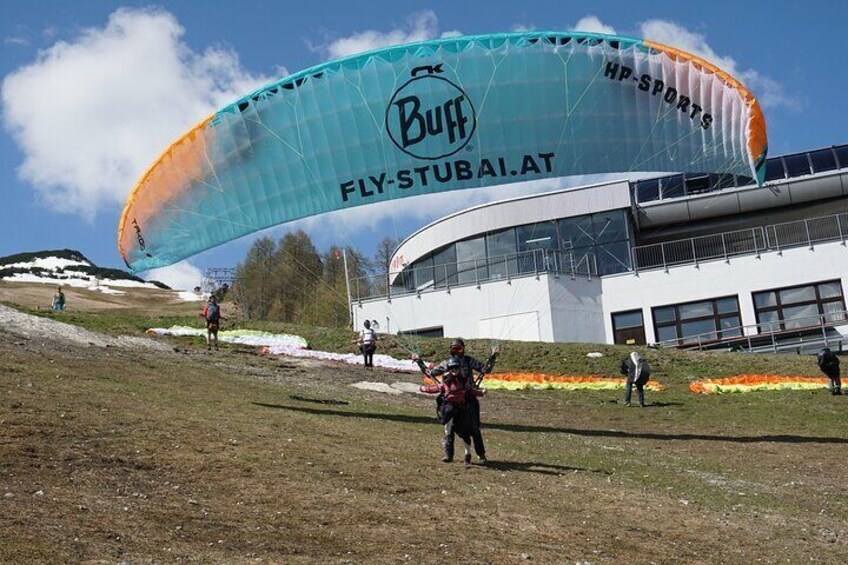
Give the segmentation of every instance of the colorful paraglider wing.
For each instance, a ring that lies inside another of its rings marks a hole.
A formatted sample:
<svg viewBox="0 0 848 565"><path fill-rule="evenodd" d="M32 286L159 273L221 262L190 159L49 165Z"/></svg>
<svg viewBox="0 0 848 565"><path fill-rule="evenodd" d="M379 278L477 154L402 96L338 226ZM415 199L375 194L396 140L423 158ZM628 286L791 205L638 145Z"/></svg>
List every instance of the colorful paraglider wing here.
<svg viewBox="0 0 848 565"><path fill-rule="evenodd" d="M119 229L119 248L126 262L134 271L161 267L251 232L303 217L406 196L548 178L606 172L653 171L734 173L762 180L767 145L764 119L755 98L729 75L691 55L650 42L603 35L575 33L518 33L446 39L390 48L324 64L271 84L207 118L167 149L139 181L126 205Z"/></svg>

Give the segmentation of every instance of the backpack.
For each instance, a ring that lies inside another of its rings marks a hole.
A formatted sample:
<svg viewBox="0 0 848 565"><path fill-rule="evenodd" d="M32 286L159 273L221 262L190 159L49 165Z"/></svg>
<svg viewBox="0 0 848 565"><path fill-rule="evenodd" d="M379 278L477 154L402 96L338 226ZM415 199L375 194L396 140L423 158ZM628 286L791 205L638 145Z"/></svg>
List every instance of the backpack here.
<svg viewBox="0 0 848 565"><path fill-rule="evenodd" d="M218 304L209 304L207 307L206 318L207 322L214 323L218 323L220 316L220 312Z"/></svg>
<svg viewBox="0 0 848 565"><path fill-rule="evenodd" d="M838 369L839 365L839 361L835 354L829 350L827 351L821 351L817 356L817 363L820 369L824 372L832 371Z"/></svg>

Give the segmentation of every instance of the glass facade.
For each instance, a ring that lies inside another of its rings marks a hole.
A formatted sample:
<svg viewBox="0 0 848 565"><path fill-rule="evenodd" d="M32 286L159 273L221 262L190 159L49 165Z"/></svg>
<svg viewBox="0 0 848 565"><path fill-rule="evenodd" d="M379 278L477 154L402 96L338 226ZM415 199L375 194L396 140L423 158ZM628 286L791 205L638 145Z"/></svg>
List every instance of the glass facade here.
<svg viewBox="0 0 848 565"><path fill-rule="evenodd" d="M628 271L631 267L631 228L627 212L622 209L524 225L488 233L454 243L425 256L406 268L392 287L410 292L421 291L432 287L445 288L456 285L467 285L492 280L505 280L512 276L549 271L585 273L603 275Z"/></svg>

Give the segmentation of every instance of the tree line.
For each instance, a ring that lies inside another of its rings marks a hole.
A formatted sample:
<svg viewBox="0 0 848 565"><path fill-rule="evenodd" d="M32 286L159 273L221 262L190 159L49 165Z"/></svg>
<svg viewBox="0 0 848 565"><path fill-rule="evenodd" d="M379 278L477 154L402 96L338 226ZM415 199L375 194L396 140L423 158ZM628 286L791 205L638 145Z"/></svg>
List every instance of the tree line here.
<svg viewBox="0 0 848 565"><path fill-rule="evenodd" d="M374 276L388 271L390 258L399 241L387 236L379 242L374 257L368 258L352 247L332 245L325 253L318 252L310 238L303 230L286 233L278 242L266 237L256 240L249 250L243 262L237 265L233 284L228 294L236 302L247 319L336 327L347 327L350 321L345 276L344 260L346 256L350 281L360 279L359 284L385 286L384 277Z"/></svg>

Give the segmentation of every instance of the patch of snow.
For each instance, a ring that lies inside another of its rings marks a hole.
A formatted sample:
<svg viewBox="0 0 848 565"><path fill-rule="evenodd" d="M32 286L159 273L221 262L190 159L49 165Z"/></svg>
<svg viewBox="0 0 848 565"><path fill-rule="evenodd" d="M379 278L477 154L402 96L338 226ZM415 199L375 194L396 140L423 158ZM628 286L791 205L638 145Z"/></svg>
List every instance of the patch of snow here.
<svg viewBox="0 0 848 565"><path fill-rule="evenodd" d="M218 332L219 341L230 343L262 347L262 346L289 347L296 349L301 349L308 346L306 340L300 336L287 334L276 334L252 330L228 330ZM146 331L150 335L195 336L206 336L206 329L176 326L169 328L152 328Z"/></svg>
<svg viewBox="0 0 848 565"><path fill-rule="evenodd" d="M11 268L28 269L37 268L49 270L65 269L72 266L91 266L90 263L79 261L55 257L48 257L46 258L38 258L31 262L27 262L7 264L2 265L3 268Z"/></svg>
<svg viewBox="0 0 848 565"><path fill-rule="evenodd" d="M335 353L319 351L289 348L284 346L270 346L262 350L263 354L282 355L297 357L305 357L331 361L337 361L355 365L364 365L364 360L362 354L346 353ZM399 360L387 355L375 354L373 358L373 364L379 367L408 372L418 372L420 371L416 363L410 360Z"/></svg>
<svg viewBox="0 0 848 565"><path fill-rule="evenodd" d="M108 287L102 286L89 286L88 289L90 290L102 292L102 293L112 295L126 295L127 293L123 291L115 290Z"/></svg>
<svg viewBox="0 0 848 565"><path fill-rule="evenodd" d="M590 352L585 355L589 358L598 358L603 357L603 354L599 352Z"/></svg>
<svg viewBox="0 0 848 565"><path fill-rule="evenodd" d="M108 279L98 280L93 283L93 277L87 273L73 272L65 272L61 277L68 277L60 279L60 274L54 277L48 277L38 276L28 273L16 273L11 276L5 277L4 280L16 282L23 282L70 286L78 288L85 288L102 290L103 287L129 287L155 289L160 288L151 283L127 280L120 280Z"/></svg>
<svg viewBox="0 0 848 565"><path fill-rule="evenodd" d="M177 291L177 297L182 300L190 302L201 301L206 300L202 293L196 293L193 291Z"/></svg>

